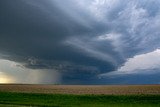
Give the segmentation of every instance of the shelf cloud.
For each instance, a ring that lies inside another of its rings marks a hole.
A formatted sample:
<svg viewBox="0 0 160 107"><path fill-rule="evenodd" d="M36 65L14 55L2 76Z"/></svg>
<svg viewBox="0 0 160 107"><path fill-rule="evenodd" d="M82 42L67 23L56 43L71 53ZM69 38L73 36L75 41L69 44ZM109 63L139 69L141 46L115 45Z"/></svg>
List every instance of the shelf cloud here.
<svg viewBox="0 0 160 107"><path fill-rule="evenodd" d="M0 0L0 62L4 67L0 66L1 78L12 78L13 81L17 83L42 83L50 84L54 83L71 84L99 84L140 83L146 83L149 81L142 81L150 76L155 77L159 74L159 65L160 30L160 1L150 0L131 0L86 0L29 0ZM152 79L150 83L159 83L160 79ZM16 63L15 69L11 69L10 63ZM143 77L136 81L131 81L140 76ZM112 78L110 74L114 74L119 75ZM16 70L22 71L20 73ZM127 73L130 75L125 75Z"/></svg>

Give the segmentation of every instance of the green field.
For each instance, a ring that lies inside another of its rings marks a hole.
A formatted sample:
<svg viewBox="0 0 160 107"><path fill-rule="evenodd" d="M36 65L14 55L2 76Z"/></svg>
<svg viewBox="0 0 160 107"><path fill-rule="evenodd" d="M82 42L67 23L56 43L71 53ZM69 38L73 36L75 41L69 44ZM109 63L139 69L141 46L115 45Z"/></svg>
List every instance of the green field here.
<svg viewBox="0 0 160 107"><path fill-rule="evenodd" d="M18 93L4 92L0 92L0 107L21 107L25 106L44 107L66 107L90 107L160 107L160 95L75 95L57 94L44 94Z"/></svg>

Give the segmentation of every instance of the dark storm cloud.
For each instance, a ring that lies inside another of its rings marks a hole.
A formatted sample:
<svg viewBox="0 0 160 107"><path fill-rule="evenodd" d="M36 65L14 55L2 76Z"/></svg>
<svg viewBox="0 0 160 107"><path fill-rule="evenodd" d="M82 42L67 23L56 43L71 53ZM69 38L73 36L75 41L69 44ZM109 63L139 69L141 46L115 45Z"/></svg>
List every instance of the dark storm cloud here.
<svg viewBox="0 0 160 107"><path fill-rule="evenodd" d="M126 84L132 85L130 84L134 85L137 84L135 85L140 84L140 85L145 84L160 84L159 73L154 73L156 74L138 74L128 75L120 76L113 78L102 78L98 81L101 81L98 83L103 84L114 84L125 85L123 84L128 85ZM153 72L155 71L154 69ZM150 72L152 72L151 70Z"/></svg>
<svg viewBox="0 0 160 107"><path fill-rule="evenodd" d="M24 66L31 69L53 69L62 73L62 82L76 84L80 83L84 84L91 83L98 83L98 76L96 75L118 70L124 64L127 59L135 56L141 54L152 52L160 46L159 41L160 40L159 21L160 16L159 1L135 0L131 1L127 0L123 1L119 0L62 0L2 0L0 2L0 51L2 59L6 59L20 63Z"/></svg>
<svg viewBox="0 0 160 107"><path fill-rule="evenodd" d="M102 33L98 31L101 31L106 28L103 24L98 24L95 19L91 19L91 16L84 13L78 16L78 9L74 11L72 9L76 7L66 5L62 7L61 2L49 0L46 1L42 0L13 0L15 1L7 0L1 0L0 13L0 49L1 53L6 54L3 58L22 63L26 67L34 69L55 69L65 73L62 73L64 77L69 79L74 77L75 78L82 79L88 75L87 78L100 72L109 71L114 69L114 67L109 61L105 61L92 57L86 55L73 49L69 46L62 43L69 37L76 36L82 37L85 36L94 36ZM73 11L73 14L68 12Z"/></svg>

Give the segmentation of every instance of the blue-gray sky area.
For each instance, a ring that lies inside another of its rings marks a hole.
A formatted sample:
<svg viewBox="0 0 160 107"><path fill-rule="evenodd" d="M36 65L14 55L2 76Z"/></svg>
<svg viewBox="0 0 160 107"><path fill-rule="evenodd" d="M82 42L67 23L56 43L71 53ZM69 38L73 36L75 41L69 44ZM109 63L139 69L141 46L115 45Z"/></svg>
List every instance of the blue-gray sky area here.
<svg viewBox="0 0 160 107"><path fill-rule="evenodd" d="M160 84L160 0L0 0L0 83L49 84Z"/></svg>

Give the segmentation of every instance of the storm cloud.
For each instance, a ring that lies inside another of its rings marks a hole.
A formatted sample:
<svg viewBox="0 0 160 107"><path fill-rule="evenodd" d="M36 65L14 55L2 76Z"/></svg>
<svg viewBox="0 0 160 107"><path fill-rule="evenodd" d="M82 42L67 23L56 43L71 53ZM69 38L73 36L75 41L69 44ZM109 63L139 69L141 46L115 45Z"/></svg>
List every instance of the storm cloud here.
<svg viewBox="0 0 160 107"><path fill-rule="evenodd" d="M11 70L7 70L7 66L0 71L2 75L7 75L14 78L21 78L27 73L27 78L32 77L24 82L23 79L16 79L18 83L29 83L50 83L75 84L109 84L109 82L118 80L117 84L124 79L129 83L147 83L147 81L135 81L131 82L131 77L138 78L141 76L145 78L148 76L148 71L153 72L152 75L159 74L158 67L153 67L152 64L146 68L145 62L146 60L138 60L145 57L146 58L149 63L155 62L155 59L160 55L149 55L156 53L160 45L160 30L159 32L160 24L160 1L150 0L151 1L143 0L131 0L133 1L125 0L62 0L0 0L0 54L1 62L7 61L16 63L14 74ZM130 73L133 68L137 70L137 68L143 68L138 70L144 72L143 75L138 73L134 74ZM123 68L123 72L127 72L128 76L124 73L120 73L121 77L117 77L118 71L122 71ZM144 65L140 67L135 65L138 63L145 63ZM35 82L31 82L33 77L38 78ZM16 72L17 69L21 70L23 73ZM110 74L116 74L113 79ZM160 80L154 80L151 81L154 83ZM133 66L129 66L130 62ZM20 74L17 77L16 74ZM44 79L48 77L48 80Z"/></svg>

